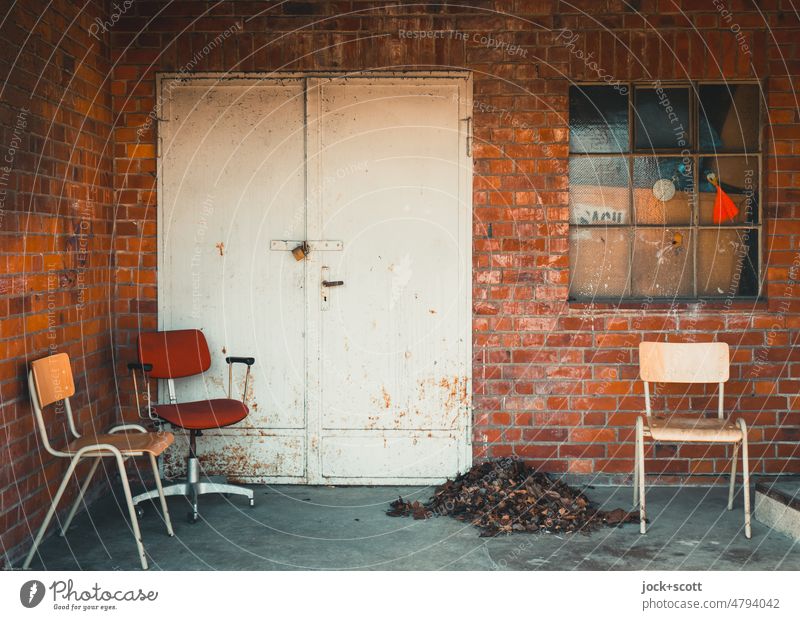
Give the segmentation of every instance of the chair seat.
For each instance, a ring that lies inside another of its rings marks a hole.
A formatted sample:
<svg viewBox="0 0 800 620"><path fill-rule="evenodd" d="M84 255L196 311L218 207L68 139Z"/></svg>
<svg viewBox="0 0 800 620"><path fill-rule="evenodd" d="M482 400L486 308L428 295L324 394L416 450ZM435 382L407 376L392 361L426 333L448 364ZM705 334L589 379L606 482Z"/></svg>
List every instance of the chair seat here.
<svg viewBox="0 0 800 620"><path fill-rule="evenodd" d="M81 437L73 441L68 445L67 452L74 454L84 447L96 444L107 444L116 447L124 455L148 453L158 456L166 450L174 441L174 434L167 432L150 432L144 433L136 432L122 433L87 435Z"/></svg>
<svg viewBox="0 0 800 620"><path fill-rule="evenodd" d="M670 419L653 417L645 421L645 431L649 430L651 436L655 441L739 442L742 438L742 430L732 422L724 419L692 418L682 418L674 417Z"/></svg>
<svg viewBox="0 0 800 620"><path fill-rule="evenodd" d="M236 423L244 419L249 413L247 406L238 400L228 399L215 399L209 400L166 405L158 405L154 407L155 414L171 424L178 427L190 430L204 430L225 427Z"/></svg>

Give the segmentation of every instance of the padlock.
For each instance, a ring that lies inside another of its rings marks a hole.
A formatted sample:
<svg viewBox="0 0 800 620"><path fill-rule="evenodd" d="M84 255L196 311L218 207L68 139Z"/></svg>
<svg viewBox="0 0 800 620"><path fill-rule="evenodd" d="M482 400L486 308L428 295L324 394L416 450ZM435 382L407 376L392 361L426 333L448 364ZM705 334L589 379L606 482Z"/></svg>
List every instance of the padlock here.
<svg viewBox="0 0 800 620"><path fill-rule="evenodd" d="M301 261L307 257L309 249L307 243L303 242L292 250L291 251L296 261Z"/></svg>

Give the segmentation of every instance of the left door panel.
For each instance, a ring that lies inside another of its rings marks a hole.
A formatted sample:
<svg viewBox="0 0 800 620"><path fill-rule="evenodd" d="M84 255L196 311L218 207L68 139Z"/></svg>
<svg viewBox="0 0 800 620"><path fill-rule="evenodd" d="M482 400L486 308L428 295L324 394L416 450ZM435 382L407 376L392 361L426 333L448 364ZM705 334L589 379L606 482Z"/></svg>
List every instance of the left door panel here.
<svg viewBox="0 0 800 620"><path fill-rule="evenodd" d="M202 328L212 351L212 367L203 377L179 380L176 384L179 400L222 397L226 394L228 373L225 355L252 355L257 358L247 396L250 416L238 426L206 434L201 443L204 472L252 481L304 482L306 474L305 337L305 261L296 262L289 251L271 251L271 239L306 239L305 191L304 88L302 80L208 79L183 80L162 76L159 82L161 109L159 124L159 325L161 329ZM167 468L179 472L186 453L186 444L177 441ZM241 396L243 375L238 368L233 397Z"/></svg>

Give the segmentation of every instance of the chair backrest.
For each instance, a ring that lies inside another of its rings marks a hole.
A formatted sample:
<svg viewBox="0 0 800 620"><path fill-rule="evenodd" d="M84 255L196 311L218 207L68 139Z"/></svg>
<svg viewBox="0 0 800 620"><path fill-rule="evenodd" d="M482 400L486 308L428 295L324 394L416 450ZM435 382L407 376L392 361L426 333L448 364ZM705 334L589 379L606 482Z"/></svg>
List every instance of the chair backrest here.
<svg viewBox="0 0 800 620"><path fill-rule="evenodd" d="M138 353L140 363L152 364L152 370L148 373L153 377L159 379L172 379L196 375L208 370L211 364L211 358L207 343L203 333L198 329L181 330L154 332L140 334L138 340Z"/></svg>
<svg viewBox="0 0 800 620"><path fill-rule="evenodd" d="M720 342L702 343L683 343L641 342L639 346L640 362L640 376L644 383L646 410L647 417L652 415L649 383L718 383L718 418L723 419L724 384L729 378L729 348L727 343Z"/></svg>
<svg viewBox="0 0 800 620"><path fill-rule="evenodd" d="M73 396L75 392L75 386L68 355L64 353L59 353L31 362L31 370L39 407L43 408L53 403Z"/></svg>
<svg viewBox="0 0 800 620"><path fill-rule="evenodd" d="M75 386L68 355L64 353L58 353L32 362L28 377L28 381L33 403L33 409L43 445L48 452L56 456L68 456L52 447L47 434L47 426L44 421L43 408L60 401L64 401L64 411L66 415L70 431L75 438L81 437L76 428L69 399L75 394Z"/></svg>
<svg viewBox="0 0 800 620"><path fill-rule="evenodd" d="M658 383L723 383L729 379L729 345L723 342L695 343L641 342L639 346L640 362L640 376L643 381Z"/></svg>

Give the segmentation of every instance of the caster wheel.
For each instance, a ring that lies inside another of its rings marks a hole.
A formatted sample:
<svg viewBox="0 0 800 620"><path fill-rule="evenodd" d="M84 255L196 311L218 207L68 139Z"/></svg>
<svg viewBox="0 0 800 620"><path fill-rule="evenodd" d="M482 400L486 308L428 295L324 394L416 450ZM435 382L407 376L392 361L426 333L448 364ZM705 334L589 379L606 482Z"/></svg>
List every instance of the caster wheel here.
<svg viewBox="0 0 800 620"><path fill-rule="evenodd" d="M197 523L199 520L199 514L195 512L189 512L187 515L187 519L188 523L193 524Z"/></svg>
<svg viewBox="0 0 800 620"><path fill-rule="evenodd" d="M137 518L139 518L139 519L143 518L145 513L143 507L142 507L138 505L135 507Z"/></svg>

